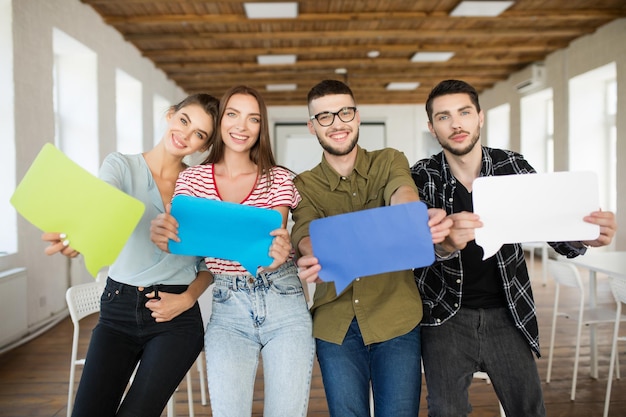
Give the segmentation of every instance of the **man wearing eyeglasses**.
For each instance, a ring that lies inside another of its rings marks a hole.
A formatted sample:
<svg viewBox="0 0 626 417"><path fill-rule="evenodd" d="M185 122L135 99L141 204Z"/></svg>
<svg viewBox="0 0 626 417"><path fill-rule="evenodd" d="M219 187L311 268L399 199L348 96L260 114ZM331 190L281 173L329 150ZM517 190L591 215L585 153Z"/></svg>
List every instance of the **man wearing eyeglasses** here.
<svg viewBox="0 0 626 417"><path fill-rule="evenodd" d="M389 148L369 152L358 146L360 117L351 89L341 81L325 80L313 87L308 94L309 129L317 138L323 149L322 161L314 168L297 176L294 182L303 199L293 213L292 240L297 251L300 279L317 283L312 309L313 328L326 396L331 417L369 416L369 395L371 383L376 417L416 417L419 411L421 384L421 351L419 323L422 315L422 304L411 270L357 278L340 294L336 294L334 283L321 282L318 273L322 267L314 256L309 235L310 222L319 218L388 205L419 201L417 190L410 174L408 160L401 152ZM444 219L442 209L429 210L429 222L434 243L442 242L452 224ZM351 248L346 247L346 257L350 256Z"/></svg>

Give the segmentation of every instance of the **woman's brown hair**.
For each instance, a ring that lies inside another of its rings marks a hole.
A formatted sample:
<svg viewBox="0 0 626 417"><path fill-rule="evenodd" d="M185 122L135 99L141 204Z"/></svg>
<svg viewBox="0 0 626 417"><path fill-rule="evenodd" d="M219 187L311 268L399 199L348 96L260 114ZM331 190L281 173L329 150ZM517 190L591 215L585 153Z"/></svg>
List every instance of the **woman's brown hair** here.
<svg viewBox="0 0 626 417"><path fill-rule="evenodd" d="M267 174L268 186L272 180L271 169L277 165L271 147L271 141L269 131L267 107L263 98L257 90L251 87L240 85L230 88L221 98L219 107L218 124L215 130L217 131L217 137L210 149L208 155L202 164L217 163L221 161L224 156L225 146L221 136L221 123L228 102L233 95L239 94L248 95L254 97L259 106L260 118L260 129L258 139L250 150L250 159L258 166L258 177L261 178L263 174Z"/></svg>

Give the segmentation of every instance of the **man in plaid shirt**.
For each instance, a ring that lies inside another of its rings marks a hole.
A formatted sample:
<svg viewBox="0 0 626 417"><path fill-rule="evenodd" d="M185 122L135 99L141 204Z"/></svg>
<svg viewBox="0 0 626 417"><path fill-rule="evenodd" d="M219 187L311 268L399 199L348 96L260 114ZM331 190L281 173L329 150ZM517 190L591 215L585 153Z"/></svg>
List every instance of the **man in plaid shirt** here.
<svg viewBox="0 0 626 417"><path fill-rule="evenodd" d="M510 151L482 147L479 134L484 120L475 88L462 81L447 80L438 84L431 92L426 103L429 130L442 146L442 152L416 163L410 170L419 190L420 199L430 207L443 208L454 223L449 236L436 249L439 261L431 266L414 271L424 306L422 325L422 354L427 386L429 416L461 416L472 412L467 392L474 372L483 371L488 373L507 417L545 416L541 384L532 352L539 356L538 328L531 286L521 244L504 244L497 254L483 261L483 250L475 243L474 229L483 226L472 207L472 182L480 176L524 174L536 172L521 155ZM613 212L596 211L585 217L585 221L600 226L600 235L595 241L549 243L558 253L571 257L584 254L587 246L603 246L610 243L617 228Z"/></svg>

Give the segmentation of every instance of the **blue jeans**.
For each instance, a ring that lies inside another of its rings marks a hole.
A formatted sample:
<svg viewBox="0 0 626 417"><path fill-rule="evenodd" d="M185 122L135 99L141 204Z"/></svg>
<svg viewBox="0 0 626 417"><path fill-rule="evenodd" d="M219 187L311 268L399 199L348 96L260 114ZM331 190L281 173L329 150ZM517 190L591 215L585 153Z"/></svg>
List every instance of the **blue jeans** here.
<svg viewBox="0 0 626 417"><path fill-rule="evenodd" d="M252 410L254 384L261 353L264 378L264 415L268 417L291 417L306 416L307 412L315 350L311 318L295 265L291 260L275 271L252 276L215 275L215 286L213 291L212 312L205 336L205 349L207 361L207 372L212 412L214 417L250 417Z"/></svg>
<svg viewBox="0 0 626 417"><path fill-rule="evenodd" d="M317 354L320 365L330 416L335 417L361 417L370 415L369 397L370 381L372 387L374 402L374 410L376 417L417 417L419 410L422 378L420 360L420 327L418 326L408 333L384 342L365 345L356 318L351 323L342 345L338 345L317 339Z"/></svg>
<svg viewBox="0 0 626 417"><path fill-rule="evenodd" d="M465 416L472 410L468 397L468 388L471 384L474 372L481 371L487 372L493 384L494 389L508 417L544 417L545 413L541 384L534 358L529 345L514 324L509 312L506 308L484 309L469 309L461 308L454 316L439 326L422 326L422 353L427 389L428 414L430 417Z"/></svg>
<svg viewBox="0 0 626 417"><path fill-rule="evenodd" d="M93 331L73 410L72 417L93 417L130 416L156 417L160 416L170 397L196 359L203 346L203 324L198 304L169 322L157 323L145 305L148 299L144 296L156 287L160 292L181 293L187 289L187 285L160 285L143 289L119 283L108 278L101 300L101 308L99 322ZM121 397L138 362L139 366L130 389L120 405Z"/></svg>

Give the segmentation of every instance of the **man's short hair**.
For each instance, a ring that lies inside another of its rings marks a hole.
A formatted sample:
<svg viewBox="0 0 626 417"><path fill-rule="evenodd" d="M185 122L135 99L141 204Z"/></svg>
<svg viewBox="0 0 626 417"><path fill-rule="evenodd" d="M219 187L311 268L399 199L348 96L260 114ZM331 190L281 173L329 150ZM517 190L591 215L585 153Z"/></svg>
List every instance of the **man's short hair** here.
<svg viewBox="0 0 626 417"><path fill-rule="evenodd" d="M429 121L432 123L432 115L433 109L432 107L434 99L440 96L452 94L468 94L477 111L480 112L480 106L477 92L475 88L466 82L459 80L443 80L431 90L425 105L426 110Z"/></svg>
<svg viewBox="0 0 626 417"><path fill-rule="evenodd" d="M323 80L310 89L307 98L307 103L310 104L314 100L318 98L328 95L345 94L350 95L354 102L354 96L352 91L349 86L342 82L338 80Z"/></svg>

